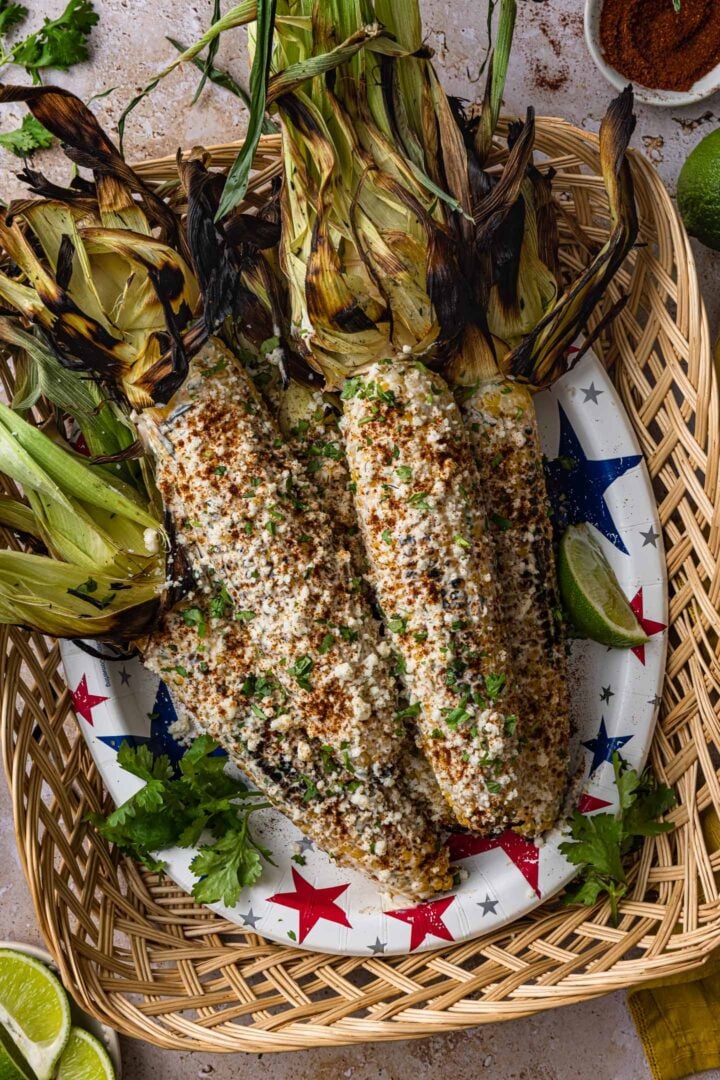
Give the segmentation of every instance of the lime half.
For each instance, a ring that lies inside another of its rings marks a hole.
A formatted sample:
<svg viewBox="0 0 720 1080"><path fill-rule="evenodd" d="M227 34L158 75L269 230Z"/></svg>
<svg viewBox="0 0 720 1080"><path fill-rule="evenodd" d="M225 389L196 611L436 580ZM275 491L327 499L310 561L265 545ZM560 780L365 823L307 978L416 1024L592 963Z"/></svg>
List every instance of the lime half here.
<svg viewBox="0 0 720 1080"><path fill-rule="evenodd" d="M88 1032L75 1026L71 1031L70 1037L60 1060L56 1080L115 1080L115 1074L111 1060L101 1042Z"/></svg>
<svg viewBox="0 0 720 1080"><path fill-rule="evenodd" d="M6 1030L0 1026L0 1080L35 1080L32 1073Z"/></svg>
<svg viewBox="0 0 720 1080"><path fill-rule="evenodd" d="M69 1004L66 993L57 977L40 961L16 951L3 949L0 953L0 1022L7 1030L38 1080L50 1080L54 1075L56 1064L68 1040L71 1025Z"/></svg>
<svg viewBox="0 0 720 1080"><path fill-rule="evenodd" d="M611 567L588 526L583 524L569 527L561 539L559 557L559 582L562 601L572 622L579 632L593 640L612 647L629 648L644 644L648 639L630 606Z"/></svg>

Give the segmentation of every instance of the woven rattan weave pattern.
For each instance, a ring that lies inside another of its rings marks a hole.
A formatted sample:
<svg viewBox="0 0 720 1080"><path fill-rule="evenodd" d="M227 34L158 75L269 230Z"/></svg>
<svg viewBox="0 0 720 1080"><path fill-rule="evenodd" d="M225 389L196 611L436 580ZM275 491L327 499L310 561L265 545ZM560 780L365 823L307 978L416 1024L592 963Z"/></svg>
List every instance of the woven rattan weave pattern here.
<svg viewBox="0 0 720 1080"><path fill-rule="evenodd" d="M2 656L2 748L13 799L18 846L42 933L57 958L64 980L83 1007L125 1033L174 1049L266 1052L385 1039L404 1039L529 1014L699 966L720 937L719 850L710 850L702 832L703 815L713 806L720 811L720 783L716 769L720 744L718 633L720 629L718 398L709 337L689 243L654 168L636 154L633 163L642 228L640 242L600 307L608 307L623 289L630 301L597 350L612 370L650 468L663 524L669 574L671 638L663 705L651 755L656 774L676 788L675 832L646 842L618 928L612 926L607 905L588 910L547 903L524 919L489 936L427 954L390 958L330 957L273 944L228 924L175 888L120 858L84 822L85 814L108 803L74 719L55 648L33 634L4 630ZM560 120L538 121L538 147L554 163L563 210L564 260L569 270L582 265L604 234L608 209L598 173L597 138ZM256 162L255 199L277 170L277 139L268 138ZM140 166L145 177L162 182L175 174L169 159ZM215 163L230 163L232 148L217 148Z"/></svg>

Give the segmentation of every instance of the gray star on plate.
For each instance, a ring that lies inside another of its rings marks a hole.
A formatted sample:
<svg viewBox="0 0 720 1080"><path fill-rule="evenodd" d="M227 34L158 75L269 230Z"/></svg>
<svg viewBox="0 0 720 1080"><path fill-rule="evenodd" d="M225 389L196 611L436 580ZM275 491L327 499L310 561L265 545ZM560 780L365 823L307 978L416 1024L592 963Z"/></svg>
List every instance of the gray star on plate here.
<svg viewBox="0 0 720 1080"><path fill-rule="evenodd" d="M615 692L612 691L610 685L606 686L608 687L603 687L601 691L600 698L603 702L609 703L612 696L615 696Z"/></svg>
<svg viewBox="0 0 720 1080"><path fill-rule="evenodd" d="M254 930L261 917L255 915L251 906L250 906L246 914L241 913L244 925L252 927Z"/></svg>
<svg viewBox="0 0 720 1080"><path fill-rule="evenodd" d="M128 685L130 681L131 677L131 673L123 666L119 673L121 681L121 685Z"/></svg>
<svg viewBox="0 0 720 1080"><path fill-rule="evenodd" d="M371 950L373 954L377 954L384 953L387 943L388 942L381 942L379 938L380 937L376 937L375 943L367 946L367 948Z"/></svg>
<svg viewBox="0 0 720 1080"><path fill-rule="evenodd" d="M659 707L662 703L662 697L657 695L656 694L653 698L649 699L647 703L651 704L655 707Z"/></svg>
<svg viewBox="0 0 720 1080"><path fill-rule="evenodd" d="M295 843L299 853L303 853L314 849L314 843L309 839L304 837Z"/></svg>
<svg viewBox="0 0 720 1080"><path fill-rule="evenodd" d="M657 541L660 537L659 533L655 532L654 527L651 525L650 529L646 532L641 531L641 535L643 538L643 548L649 545L656 549L657 545Z"/></svg>
<svg viewBox="0 0 720 1080"><path fill-rule="evenodd" d="M583 403L591 402L598 405L599 396L604 393L604 391L596 389L593 382L591 382L589 387L584 388L580 388L584 396L585 394Z"/></svg>
<svg viewBox="0 0 720 1080"><path fill-rule="evenodd" d="M483 909L483 918L489 913L496 914L496 908L499 902L499 899L491 900L488 894L486 893L485 901L478 902L478 906Z"/></svg>

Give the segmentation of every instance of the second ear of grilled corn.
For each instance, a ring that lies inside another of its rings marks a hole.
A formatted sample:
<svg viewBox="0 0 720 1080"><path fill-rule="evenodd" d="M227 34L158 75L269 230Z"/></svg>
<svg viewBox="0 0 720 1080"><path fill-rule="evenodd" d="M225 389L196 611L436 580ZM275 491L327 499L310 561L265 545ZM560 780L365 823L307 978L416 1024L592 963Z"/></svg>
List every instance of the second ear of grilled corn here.
<svg viewBox="0 0 720 1080"><path fill-rule="evenodd" d="M510 667L491 544L486 528L477 472L460 414L447 384L420 364L400 360L373 365L363 376L348 380L343 390L344 410L342 424L358 512L370 565L370 575L401 663L423 749L458 822L475 831L495 831L515 821L519 802L517 767L518 739L523 736Z"/></svg>
<svg viewBox="0 0 720 1080"><path fill-rule="evenodd" d="M499 376L461 394L461 407L480 480L488 515L488 528L493 539L508 633L509 660L523 724L519 749L518 820L520 830L536 835L552 827L557 821L567 783L570 724L567 661L555 565L552 533L535 410L529 389Z"/></svg>

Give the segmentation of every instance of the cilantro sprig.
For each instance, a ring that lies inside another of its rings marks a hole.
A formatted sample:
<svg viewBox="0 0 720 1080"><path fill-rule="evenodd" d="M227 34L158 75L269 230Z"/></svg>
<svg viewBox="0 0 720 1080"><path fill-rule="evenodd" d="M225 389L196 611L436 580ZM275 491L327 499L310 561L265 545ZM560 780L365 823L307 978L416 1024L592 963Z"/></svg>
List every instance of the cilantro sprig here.
<svg viewBox="0 0 720 1080"><path fill-rule="evenodd" d="M579 882L566 893L563 903L593 906L605 893L609 897L613 923L617 926L619 901L627 892L628 882L624 863L627 857L639 847L643 838L673 831L674 823L657 820L676 805L676 796L672 789L659 783L648 769L639 774L615 751L612 760L619 800L617 813L601 813L590 816L574 811L570 824L570 839L560 844L560 850L571 863L580 867Z"/></svg>
<svg viewBox="0 0 720 1080"><path fill-rule="evenodd" d="M154 757L147 746L131 747L126 741L118 751L118 761L122 768L145 782L143 787L106 817L96 814L88 816L101 835L153 871L162 871L164 864L154 853L169 847L196 847L206 831L213 835L212 843L202 843L190 867L199 878L191 893L200 903L222 902L230 907L236 904L242 890L260 879L264 860L272 862L271 853L253 838L250 827L252 813L270 806L261 794L225 772L225 759L212 755L217 745L209 735L202 735L193 742L180 761L179 775L175 773L167 756Z"/></svg>
<svg viewBox="0 0 720 1080"><path fill-rule="evenodd" d="M19 127L4 133L0 134L0 145L20 157L27 157L33 154L36 150L48 148L53 142L53 135L37 120L31 114L27 114Z"/></svg>
<svg viewBox="0 0 720 1080"><path fill-rule="evenodd" d="M93 27L99 20L99 16L94 10L92 0L70 0L61 14L55 19L45 18L41 27L10 46L0 43L0 67L10 64L16 64L24 68L35 84L40 84L42 71L49 68L65 70L88 59L89 53L88 39ZM20 157L28 157L38 150L47 148L53 143L53 135L33 115L26 115L19 127L0 135L0 145ZM0 0L0 39L25 21L28 14L28 7L8 0Z"/></svg>
<svg viewBox="0 0 720 1080"><path fill-rule="evenodd" d="M1 63L13 63L23 66L35 85L40 83L40 72L47 68L66 70L72 66L88 59L89 54L88 37L99 20L99 16L94 10L92 0L70 0L61 14L55 19L45 18L41 27L13 45L1 58ZM5 14L4 31L21 21L18 5L4 4L0 8L0 15Z"/></svg>

